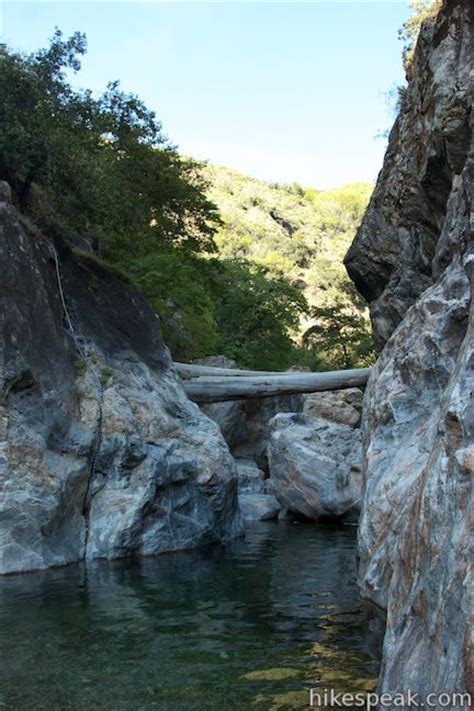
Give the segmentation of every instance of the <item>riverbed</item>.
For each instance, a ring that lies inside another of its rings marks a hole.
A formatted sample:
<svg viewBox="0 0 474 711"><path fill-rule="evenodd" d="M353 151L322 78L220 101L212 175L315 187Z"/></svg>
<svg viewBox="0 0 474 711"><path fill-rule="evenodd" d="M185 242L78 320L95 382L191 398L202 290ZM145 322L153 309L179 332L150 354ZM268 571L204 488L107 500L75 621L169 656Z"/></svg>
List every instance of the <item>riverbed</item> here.
<svg viewBox="0 0 474 711"><path fill-rule="evenodd" d="M0 708L14 711L103 709L109 711L157 709L164 711L254 709L268 711L309 708L309 688L361 691L375 688L378 665L366 610L356 591L355 530L352 526L326 526L282 522L254 524L243 538L228 545L134 560L101 562L0 579Z"/></svg>

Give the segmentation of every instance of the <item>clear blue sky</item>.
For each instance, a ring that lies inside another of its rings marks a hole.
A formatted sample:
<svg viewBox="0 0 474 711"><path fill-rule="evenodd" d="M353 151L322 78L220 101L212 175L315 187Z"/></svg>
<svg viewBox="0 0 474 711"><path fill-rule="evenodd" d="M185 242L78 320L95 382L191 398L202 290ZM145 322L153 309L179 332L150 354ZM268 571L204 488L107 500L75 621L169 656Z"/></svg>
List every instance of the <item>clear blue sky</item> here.
<svg viewBox="0 0 474 711"><path fill-rule="evenodd" d="M297 182L319 188L360 180L374 181L381 165L386 142L374 136L392 123L384 94L403 79L397 31L408 14L405 2L261 2L257 3L51 2L3 2L2 40L18 49L31 50L45 45L56 25L68 35L77 29L87 33L89 49L76 83L101 91L109 79L120 79L123 88L139 94L162 121L166 134L187 154L221 163L261 178L283 182Z"/></svg>

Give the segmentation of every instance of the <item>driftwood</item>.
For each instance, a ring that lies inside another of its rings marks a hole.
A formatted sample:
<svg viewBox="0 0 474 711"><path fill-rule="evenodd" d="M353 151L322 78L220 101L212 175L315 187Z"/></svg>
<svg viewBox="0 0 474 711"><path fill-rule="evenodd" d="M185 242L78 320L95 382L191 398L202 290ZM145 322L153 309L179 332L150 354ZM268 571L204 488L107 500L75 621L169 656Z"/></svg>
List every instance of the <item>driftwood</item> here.
<svg viewBox="0 0 474 711"><path fill-rule="evenodd" d="M231 377L235 378L238 377L283 376L292 376L302 374L298 371L288 371L282 372L250 370L244 370L197 365L198 364L188 364L176 362L174 364L181 378L185 380L206 376L214 377L215 376Z"/></svg>
<svg viewBox="0 0 474 711"><path fill-rule="evenodd" d="M257 371L241 371L229 370L229 374L195 376L182 382L184 389L190 399L200 403L207 403L234 400L335 390L364 386L367 382L370 372L370 368L334 371L316 373L294 372L263 374ZM228 369L206 368L206 371L216 371Z"/></svg>

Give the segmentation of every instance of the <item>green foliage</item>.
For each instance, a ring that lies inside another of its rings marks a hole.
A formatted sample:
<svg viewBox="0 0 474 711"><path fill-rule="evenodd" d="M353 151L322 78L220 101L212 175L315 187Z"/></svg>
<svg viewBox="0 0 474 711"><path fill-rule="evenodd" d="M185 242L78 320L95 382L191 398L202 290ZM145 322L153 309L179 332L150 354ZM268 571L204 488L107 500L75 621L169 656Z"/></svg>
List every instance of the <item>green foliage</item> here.
<svg viewBox="0 0 474 711"><path fill-rule="evenodd" d="M106 364L105 364L101 366L100 373L100 380L102 385L106 384L110 377L112 377L115 372L114 368L111 367Z"/></svg>
<svg viewBox="0 0 474 711"><path fill-rule="evenodd" d="M129 272L161 317L165 338L175 359L192 359L215 353L221 353L235 359L241 367L284 369L291 364L294 344L291 338L291 330L297 327L299 314L306 309L305 299L298 290L283 281L269 278L265 270L239 261L225 261L207 259L174 249L139 258L128 265Z"/></svg>
<svg viewBox="0 0 474 711"><path fill-rule="evenodd" d="M83 358L79 357L76 357L74 361L74 368L75 370L77 375L79 376L84 374L86 368L86 364Z"/></svg>
<svg viewBox="0 0 474 711"><path fill-rule="evenodd" d="M282 279L270 278L265 269L242 262L223 262L223 268L216 279L217 295L216 313L219 335L216 351L236 360L239 365L249 368L282 370L288 368L292 363L294 343L290 335L297 330L300 315L307 311L307 303L300 291Z"/></svg>
<svg viewBox="0 0 474 711"><path fill-rule="evenodd" d="M411 0L408 4L412 12L398 33L399 37L404 43L402 54L405 69L409 72L412 61L414 50L421 26L426 19L435 15L440 7L440 0Z"/></svg>
<svg viewBox="0 0 474 711"><path fill-rule="evenodd" d="M365 183L356 183L329 190L319 191L294 184L290 186L265 183L220 166L208 165L203 169L210 184L209 197L220 209L223 222L215 237L219 255L227 260L243 259L266 270L268 275L297 287L312 308L312 315L304 311L299 311L300 324L290 326L293 338L292 353L280 360L317 370L332 367L344 367L347 361L352 365L363 364L365 356L362 342L369 332L365 304L349 279L343 265L343 258L354 237L356 229L361 220L372 191L372 186ZM359 333L361 345L357 348L351 343L345 356L342 347L334 348L334 336L329 329L327 339L322 328L317 338L312 337L301 343L303 332L308 331L319 314L318 309L328 309L351 317L354 333ZM265 361L263 367L270 368L265 354L259 362ZM247 360L241 352L236 359ZM290 349L287 341L281 348ZM250 343L253 336L250 332L247 337Z"/></svg>
<svg viewBox="0 0 474 711"><path fill-rule="evenodd" d="M164 338L176 360L181 360L197 358L217 352L217 328L215 316L215 305L211 293L212 262L195 256L182 250L174 249L142 256L127 263L126 268L137 285L144 293L161 318Z"/></svg>
<svg viewBox="0 0 474 711"><path fill-rule="evenodd" d="M210 250L214 249L213 236L219 220L216 208L205 196L206 184L195 161L182 159L163 134L155 115L135 95L122 92L117 82L110 82L104 95L94 98L91 92L74 90L67 79L67 71L80 71L80 57L86 53L86 37L78 32L66 41L57 30L48 48L28 55L18 54L0 45L0 176L11 183L24 209L34 210L31 198L33 185L41 187L55 211L69 226L87 234L106 257L122 252L145 252L164 245L177 244L190 249Z"/></svg>
<svg viewBox="0 0 474 711"><path fill-rule="evenodd" d="M343 302L330 306L315 308L312 312L312 318L316 320L311 327L304 333L303 342L305 346L314 348L326 369L351 368L371 365L376 357L367 320L364 316L353 311Z"/></svg>

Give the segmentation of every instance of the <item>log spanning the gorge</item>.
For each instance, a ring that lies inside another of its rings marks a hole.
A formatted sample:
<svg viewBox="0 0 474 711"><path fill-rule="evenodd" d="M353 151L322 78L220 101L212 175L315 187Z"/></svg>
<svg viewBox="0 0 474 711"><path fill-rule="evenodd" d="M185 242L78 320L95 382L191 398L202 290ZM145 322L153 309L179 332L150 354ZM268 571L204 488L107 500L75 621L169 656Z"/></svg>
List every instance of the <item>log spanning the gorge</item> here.
<svg viewBox="0 0 474 711"><path fill-rule="evenodd" d="M291 371L283 373L268 373L256 371L243 371L176 364L178 372L182 373L184 389L190 399L199 403L206 403L255 398L336 390L362 386L366 385L370 372L370 368L313 373L297 371ZM193 369L192 376L189 368Z"/></svg>

